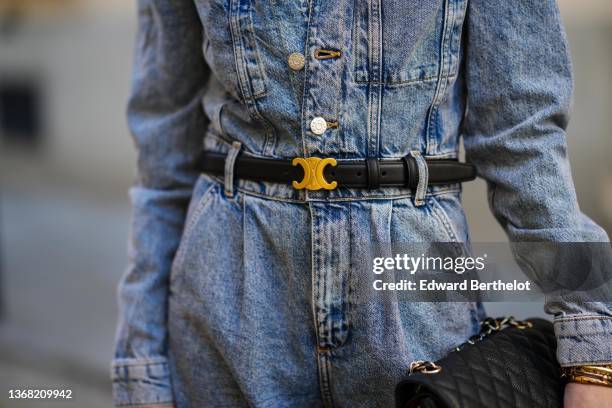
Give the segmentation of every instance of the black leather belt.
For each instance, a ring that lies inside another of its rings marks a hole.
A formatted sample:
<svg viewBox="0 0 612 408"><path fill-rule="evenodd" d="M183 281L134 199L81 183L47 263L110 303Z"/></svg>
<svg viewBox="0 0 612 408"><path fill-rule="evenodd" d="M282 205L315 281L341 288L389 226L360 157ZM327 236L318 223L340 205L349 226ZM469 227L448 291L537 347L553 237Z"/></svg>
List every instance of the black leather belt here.
<svg viewBox="0 0 612 408"><path fill-rule="evenodd" d="M393 160L370 159L362 160L337 160L330 158L297 158L293 160L264 159L241 155L236 158L234 169L234 177L258 181L282 183L292 183L294 187L300 189L305 188L310 190L327 189L331 190L339 186L346 187L375 189L381 187L403 187L416 188L419 180L417 161L411 156ZM459 162L453 159L427 159L428 175L428 185L443 185L473 180L476 176L476 169L472 164ZM224 175L226 154L204 152L202 172Z"/></svg>

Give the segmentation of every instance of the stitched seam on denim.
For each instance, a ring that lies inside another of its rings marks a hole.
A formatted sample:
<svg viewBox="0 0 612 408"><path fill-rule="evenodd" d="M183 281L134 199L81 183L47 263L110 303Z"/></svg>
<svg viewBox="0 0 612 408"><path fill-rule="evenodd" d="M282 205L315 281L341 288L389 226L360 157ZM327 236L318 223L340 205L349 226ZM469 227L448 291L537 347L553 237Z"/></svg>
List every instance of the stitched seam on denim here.
<svg viewBox="0 0 612 408"><path fill-rule="evenodd" d="M251 102L253 104L247 103L247 107L250 107L254 115L259 121L265 129L265 139L264 144L262 150L264 154L270 155L274 155L276 140L274 129L270 122L267 118L263 116L259 110L255 101Z"/></svg>
<svg viewBox="0 0 612 408"><path fill-rule="evenodd" d="M168 375L159 380L155 380L147 377L124 377L116 378L112 379L112 384L119 386L125 386L131 383L136 383L148 385L156 387L167 388L169 381L169 375Z"/></svg>
<svg viewBox="0 0 612 408"><path fill-rule="evenodd" d="M438 153L430 155L428 154L423 156L426 160L432 159L432 160L449 158L456 159L458 158L458 151L452 151L450 152L442 153ZM248 151L243 151L244 155L249 157L267 159L276 158L282 160L287 160L290 158L286 157L270 156L261 154L256 152ZM381 162L402 160L404 156L394 156L377 157ZM227 149L229 150L233 141L229 141L226 139L220 137L214 133L210 133L210 136L216 139L221 142L227 143ZM363 157L356 158L343 158L338 160L349 162L362 162L366 159ZM222 152L223 154L228 153L226 152Z"/></svg>
<svg viewBox="0 0 612 408"><path fill-rule="evenodd" d="M167 361L161 361L157 362L149 362L137 363L139 362L129 363L113 362L111 365L112 368L134 367L142 367L151 366L164 365L168 365Z"/></svg>
<svg viewBox="0 0 612 408"><path fill-rule="evenodd" d="M343 130L342 124L344 105L342 96L344 83L343 80L345 77L348 65L346 61L346 56L341 52L341 58L335 58L331 60L338 65L336 69L340 74L336 80L330 82L328 90L332 90L338 96L334 99L333 106L330 110L330 116L328 124L329 140L339 139ZM342 44L347 44L347 36L351 36L350 32L346 32L346 30L342 30L342 35L339 37ZM330 124L335 122L334 127Z"/></svg>
<svg viewBox="0 0 612 408"><path fill-rule="evenodd" d="M316 268L317 262L316 258L317 256L316 250L317 246L316 242L315 223L315 211L312 204L308 204L310 214L311 232L311 284L312 314L315 333L316 345L319 346L319 332L317 314L317 296L318 292L316 288L317 288Z"/></svg>
<svg viewBox="0 0 612 408"><path fill-rule="evenodd" d="M558 323L571 321L584 320L612 320L612 316L607 316L589 315L587 316L565 317L555 318L553 322L554 323Z"/></svg>
<svg viewBox="0 0 612 408"><path fill-rule="evenodd" d="M329 238L326 229L326 225L322 226L319 222L318 234L317 238L319 253L318 266L319 278L321 286L319 301L321 305L325 307L325 310L330 310L330 305L324 301L328 298L329 288L329 274L328 266L326 262L328 260L327 253L323 251L325 247L324 243L329 242ZM333 339L332 320L330 317L329 313L326 313L323 318L321 326L324 328L324 344L327 348L333 346ZM317 218L322 218L319 214ZM324 214L325 218L328 214Z"/></svg>
<svg viewBox="0 0 612 408"><path fill-rule="evenodd" d="M240 81L241 92L245 101L255 99L266 95L265 86L264 91L254 94L254 88L246 61L246 51L241 24L241 7L240 0L231 0L229 17L230 21L230 32L233 41L235 61ZM262 73L260 56L255 48L256 55L257 67L263 80L264 76ZM248 21L251 30L253 30L251 12L251 7L249 2L249 16Z"/></svg>
<svg viewBox="0 0 612 408"><path fill-rule="evenodd" d="M329 402L330 406L333 407L335 406L333 393L332 386L331 381L332 383L332 371L331 360L332 354L333 353L329 352L326 358L327 381L328 382Z"/></svg>
<svg viewBox="0 0 612 408"><path fill-rule="evenodd" d="M440 76L429 76L421 78L409 79L398 81L389 81L385 80L379 81L357 80L353 81L356 85L383 85L387 88L391 88L398 87L415 84L420 84L435 81L439 79L452 81L456 79L457 75L456 73L450 73Z"/></svg>
<svg viewBox="0 0 612 408"><path fill-rule="evenodd" d="M382 85L386 88L390 88L399 87L403 85L407 85L418 84L435 81L439 77L433 77L428 76L423 78L417 79L412 79L401 81L390 82L386 81L355 81L355 84L362 85Z"/></svg>
<svg viewBox="0 0 612 408"><path fill-rule="evenodd" d="M461 63L461 46L462 42L461 40L463 35L464 27L467 15L467 0L456 0L455 11L455 21L453 25L453 29L450 44L450 51L451 65L449 68L449 76L457 76ZM457 54L453 56L453 49L457 49ZM453 65L453 57L457 57L455 59L456 63Z"/></svg>
<svg viewBox="0 0 612 408"><path fill-rule="evenodd" d="M322 388L321 392L324 400L324 405L327 407L334 407L332 392L331 387L331 364L329 363L330 355L330 351L324 353L320 353L318 358L321 366L322 380L321 382Z"/></svg>
<svg viewBox="0 0 612 408"><path fill-rule="evenodd" d="M250 2L249 5L249 18L248 20L250 31L249 35L252 35L253 46L255 54L256 60L257 69L261 78L257 80L262 82L263 90L253 95L254 99L267 95L267 75L262 63L263 59L262 59L256 37L255 36L255 31L252 13L253 11Z"/></svg>
<svg viewBox="0 0 612 408"><path fill-rule="evenodd" d="M574 338L576 335L584 338L595 337L612 337L612 326L608 327L603 327L591 329L587 328L580 332L573 328L565 329L557 328L558 325L563 324L569 324L579 322L592 322L597 321L604 322L612 321L612 318L604 316L585 316L585 317L554 319L553 324L556 329L556 334L558 339ZM559 332L564 329L564 332Z"/></svg>
<svg viewBox="0 0 612 408"><path fill-rule="evenodd" d="M230 149L232 144L235 140L231 139L227 139L224 135L220 134L213 128L208 128L205 133L205 137L210 137L214 139L218 142L224 145L225 149L219 152L225 154ZM457 159L459 155L457 150L442 153L438 152L434 154L428 154L424 155L425 159L439 159L450 158ZM268 159L274 158L275 159L288 159L288 157L282 157L275 155L267 155L257 152L245 150L249 147L244 145L243 146L243 154L250 157ZM387 156L383 157L379 157L379 160L383 161L401 160L404 156ZM364 158L343 158L342 160L349 162L360 162L364 160Z"/></svg>
<svg viewBox="0 0 612 408"><path fill-rule="evenodd" d="M315 207L313 207L314 211L313 223L314 227L313 232L313 250L315 254L315 260L313 266L314 269L315 285L312 290L315 295L315 300L314 304L315 310L315 318L317 333L317 347L324 343L322 331L322 323L319 315L321 299L323 290L322 286L323 284L321 274L321 255L320 228L317 211Z"/></svg>
<svg viewBox="0 0 612 408"><path fill-rule="evenodd" d="M381 56L382 50L381 17L380 4L379 0L368 0L368 67L376 81L382 82L382 60ZM380 113L382 94L382 85L375 85L368 88L368 122L367 126L368 130L367 145L367 157L377 157L379 148Z"/></svg>
<svg viewBox="0 0 612 408"><path fill-rule="evenodd" d="M235 64L238 78L238 82L243 99L248 108L251 108L249 101L253 99L250 80L244 58L245 49L244 42L242 36L240 22L240 0L230 0L230 6L229 21L233 47Z"/></svg>
<svg viewBox="0 0 612 408"><path fill-rule="evenodd" d="M450 22L449 19L454 19L450 6L451 0L445 0L444 7L444 12L443 29L440 47L440 54L438 76L438 83L430 107L427 118L426 137L426 154L433 154L437 148L437 141L432 129L434 120L437 114L437 107L445 90L445 85L448 80L444 78L447 55L446 57L447 47L447 39Z"/></svg>
<svg viewBox="0 0 612 408"><path fill-rule="evenodd" d="M212 190L218 186L218 184L214 183L206 189L197 204L190 218L191 218L185 228L185 238L188 238L189 234L190 236L195 225L199 220L205 206L209 201L212 197Z"/></svg>
<svg viewBox="0 0 612 408"><path fill-rule="evenodd" d="M348 342L352 327L351 314L353 309L353 305L352 301L354 292L353 281L353 253L354 237L352 225L353 225L353 206L351 202L347 203L348 211L348 231L349 229L348 243L349 269L347 275L347 293L346 304L347 302L345 319L346 319L347 330L345 343Z"/></svg>
<svg viewBox="0 0 612 408"><path fill-rule="evenodd" d="M250 93L245 88L245 80L243 77L243 62L242 39L240 34L239 15L239 10L234 10L238 8L240 0L230 0L230 10L229 17L230 33L232 38L233 50L235 65L239 81L238 82L242 96L245 101L250 97Z"/></svg>
<svg viewBox="0 0 612 408"><path fill-rule="evenodd" d="M323 198L318 199L316 198L312 198L308 201L304 200L299 200L287 198L280 198L277 196L267 195L244 189L237 189L242 193L246 195L255 196L264 199L269 199L275 201L300 204L307 204L311 202L317 203L322 202L356 202L363 201L386 200L394 200L409 199L413 198L413 194L391 195L374 196L352 197L345 197ZM461 189L449 189L447 190L441 190L434 193L428 192L424 199L431 197L459 193Z"/></svg>
<svg viewBox="0 0 612 408"><path fill-rule="evenodd" d="M409 193L405 194L395 195L369 196L357 197L349 197L319 198L312 198L308 200L302 200L287 198L264 194L245 189L239 188L237 190L246 195L255 196L263 199L267 199L281 202L301 204L307 204L310 202L318 203L319 202L345 202L343 201L352 202L360 201L383 200L392 200L409 199L413 198L413 195ZM454 188L452 189L435 191L435 193L428 192L425 198L437 196L442 196L448 194L454 194L462 191L458 188Z"/></svg>
<svg viewBox="0 0 612 408"><path fill-rule="evenodd" d="M183 234L179 242L179 248L178 248L173 261L173 265L172 269L174 269L174 265L180 265L183 260L186 248L186 244L190 239L193 233L195 226L200 219L206 206L212 198L212 191L220 185L218 183L214 183L209 187L208 187L202 195L188 221L188 224L185 226Z"/></svg>
<svg viewBox="0 0 612 408"><path fill-rule="evenodd" d="M110 379L113 384L127 383L132 382L142 382L148 384L161 385L165 385L170 377L169 371L166 363L164 369L165 374L156 376L149 375L150 369L157 365L146 365L142 366L130 365L112 367L110 375ZM133 370L138 367L144 369L145 375L136 375L140 372Z"/></svg>
<svg viewBox="0 0 612 408"><path fill-rule="evenodd" d="M330 340L334 351L344 346L348 337L348 329L349 325L348 316L349 285L350 281L351 261L350 255L351 235L351 207L350 203L341 203L332 211L338 211L339 215L338 220L334 221L334 227L327 227L327 238L329 242L336 242L333 232L338 229L344 231L348 231L348 263L344 261L337 262L330 266L331 276L330 283L330 291L332 299L338 298L340 303L332 302L332 307L338 307L341 311L339 320L334 314L334 318L329 318ZM338 292L334 280L337 277L344 277L338 283ZM337 258L342 259L345 254L339 254Z"/></svg>
<svg viewBox="0 0 612 408"><path fill-rule="evenodd" d="M303 81L303 91L301 107L300 129L301 131L303 153L304 157L308 156L308 149L306 139L306 132L307 127L305 126L306 116L306 111L308 108L308 101L309 85L308 74L311 68L309 62L310 58L304 58L306 59L305 63ZM312 17L315 4L313 5L314 0L309 0L309 5L306 37L304 46L306 53L308 53L310 40L311 40L311 32L313 25Z"/></svg>
<svg viewBox="0 0 612 408"><path fill-rule="evenodd" d="M439 222L441 222L444 227L446 233L451 242L458 242L458 236L455 231L446 212L435 197L430 197L430 202L434 204L429 206L433 212L431 213L435 215Z"/></svg>
<svg viewBox="0 0 612 408"><path fill-rule="evenodd" d="M320 272L321 268L320 238L321 232L317 214L314 206L310 205L311 217L312 267L311 275L312 279L313 317L315 326L316 342L317 349L322 344L320 331L322 322L319 322L318 313L318 306L321 301L322 290L320 288L321 281L321 276ZM330 398L328 390L329 388L329 381L326 362L324 354L316 351L319 382L321 396L325 404L331 406L328 402Z"/></svg>
<svg viewBox="0 0 612 408"><path fill-rule="evenodd" d="M563 367L569 367L579 365L605 365L612 364L612 360L611 360L605 359L607 360L583 360L573 361L570 363L564 363L560 364L562 368Z"/></svg>
<svg viewBox="0 0 612 408"><path fill-rule="evenodd" d="M273 128L268 120L262 115L257 106L256 98L265 97L265 92L258 95L252 95L251 90L250 75L249 77L248 69L245 64L245 48L240 25L240 0L230 0L230 10L229 17L230 31L234 52L235 65L238 77L238 81L242 95L250 117L254 120L260 122L265 130L266 137L262 149L264 153L272 153L274 149L275 140Z"/></svg>
<svg viewBox="0 0 612 408"><path fill-rule="evenodd" d="M602 332L590 333L576 332L565 334L558 334L556 335L558 340L567 339L573 339L578 336L581 338L588 338L599 337L608 338L612 337L612 332L608 331L600 331Z"/></svg>
<svg viewBox="0 0 612 408"><path fill-rule="evenodd" d="M432 214L436 219L443 227L443 229L449 242L454 242L455 238L453 237L452 232L449 228L445 219L440 215L438 210L437 208L437 204L432 204L434 205L427 205L430 209Z"/></svg>
<svg viewBox="0 0 612 408"><path fill-rule="evenodd" d="M326 373L325 375L322 359L323 358L320 353L317 353L317 370L319 386L319 392L324 406L328 405L326 392L327 388Z"/></svg>

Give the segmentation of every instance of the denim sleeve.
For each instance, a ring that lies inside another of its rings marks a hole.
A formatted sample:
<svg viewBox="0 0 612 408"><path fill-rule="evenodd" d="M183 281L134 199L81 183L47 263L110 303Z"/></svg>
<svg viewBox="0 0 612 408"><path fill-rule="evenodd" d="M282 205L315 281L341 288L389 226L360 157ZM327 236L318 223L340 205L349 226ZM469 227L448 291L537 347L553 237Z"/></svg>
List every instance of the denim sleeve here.
<svg viewBox="0 0 612 408"><path fill-rule="evenodd" d="M138 152L137 177L130 191L132 218L129 245L129 264L119 286L119 319L112 367L113 393L115 405L126 406L144 404L172 404L173 397L167 359L167 313L168 283L172 260L179 243L188 204L198 173L198 164L201 160L202 136L207 124L201 105L201 97L210 72L202 57L202 27L193 2L189 0L138 0L138 26L131 94L128 106L128 124Z"/></svg>
<svg viewBox="0 0 612 408"><path fill-rule="evenodd" d="M487 181L489 203L494 214L513 242L610 242L606 232L581 212L578 205L567 155L565 133L571 101L573 81L567 42L555 0L471 0L469 4L465 48L465 72L468 106L463 129L467 156L477 167L479 175ZM545 309L553 315L558 344L557 356L562 365L612 362L612 304L605 302L573 302L547 298ZM530 252L516 257L522 267L530 263Z"/></svg>

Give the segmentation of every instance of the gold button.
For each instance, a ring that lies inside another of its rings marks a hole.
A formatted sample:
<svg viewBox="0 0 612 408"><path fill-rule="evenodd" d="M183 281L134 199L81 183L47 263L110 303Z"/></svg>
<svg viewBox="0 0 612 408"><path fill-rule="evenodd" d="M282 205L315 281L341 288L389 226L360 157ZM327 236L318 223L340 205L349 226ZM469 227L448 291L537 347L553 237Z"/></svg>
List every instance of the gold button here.
<svg viewBox="0 0 612 408"><path fill-rule="evenodd" d="M288 63L289 67L293 70L298 71L304 68L305 64L305 59L304 55L298 52L294 52L289 55L288 59Z"/></svg>
<svg viewBox="0 0 612 408"><path fill-rule="evenodd" d="M310 124L310 128L312 132L316 135L321 135L327 130L328 124L327 126L327 121L322 117L317 117L313 118Z"/></svg>

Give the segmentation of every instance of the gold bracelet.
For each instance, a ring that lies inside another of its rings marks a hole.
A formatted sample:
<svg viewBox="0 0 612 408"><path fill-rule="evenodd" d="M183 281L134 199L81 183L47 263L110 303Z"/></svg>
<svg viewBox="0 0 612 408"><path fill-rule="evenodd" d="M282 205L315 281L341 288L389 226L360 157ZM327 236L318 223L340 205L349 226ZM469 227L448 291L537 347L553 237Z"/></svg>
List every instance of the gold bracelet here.
<svg viewBox="0 0 612 408"><path fill-rule="evenodd" d="M612 387L612 365L603 365L599 366L595 365L584 365L580 366L562 367L561 372L561 377L566 379L570 382L574 382L586 384L591 384Z"/></svg>

